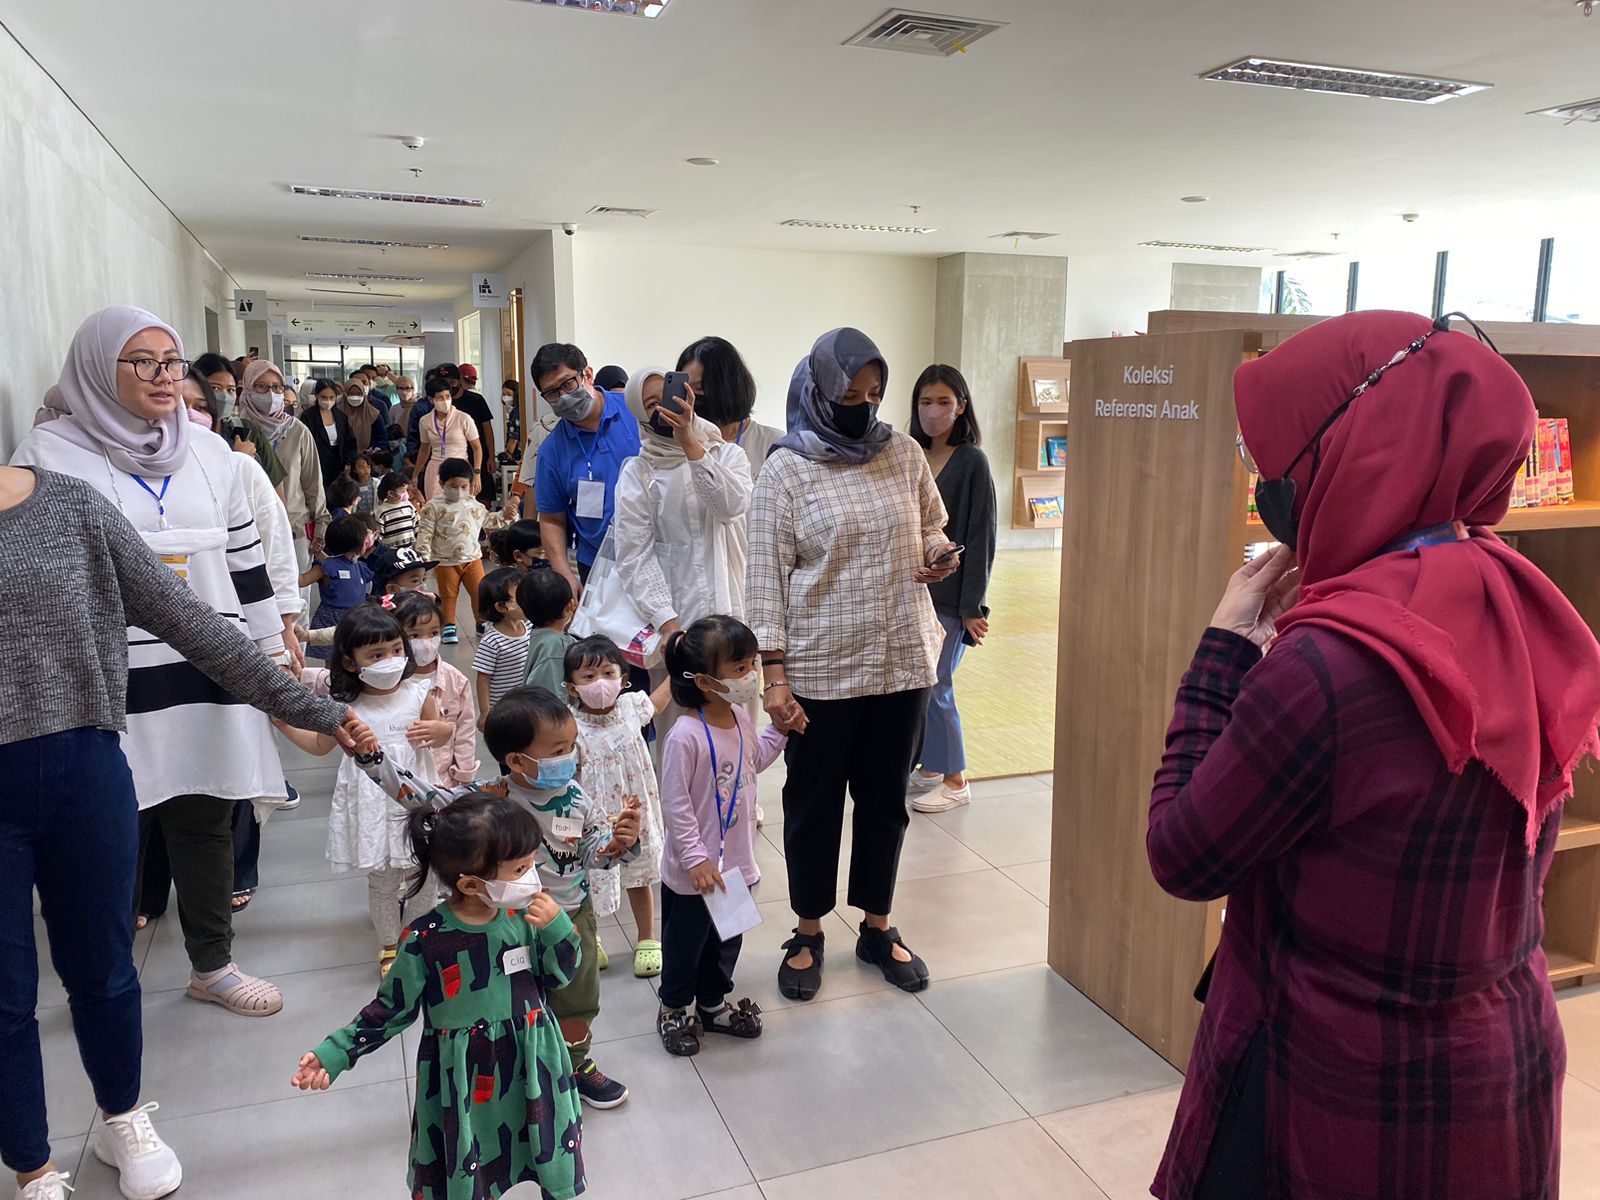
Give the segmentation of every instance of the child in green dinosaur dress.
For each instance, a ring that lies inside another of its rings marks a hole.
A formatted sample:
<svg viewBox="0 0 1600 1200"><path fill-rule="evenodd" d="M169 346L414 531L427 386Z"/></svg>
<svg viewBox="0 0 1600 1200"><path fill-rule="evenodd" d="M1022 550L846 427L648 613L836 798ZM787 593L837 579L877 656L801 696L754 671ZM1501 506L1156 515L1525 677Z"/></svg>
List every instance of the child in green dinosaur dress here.
<svg viewBox="0 0 1600 1200"><path fill-rule="evenodd" d="M579 1100L567 1047L557 1020L547 1007L547 994L567 985L579 968L580 942L569 916L541 885L535 864L540 828L525 806L491 793L474 791L438 811L418 807L407 820L420 871L415 888L430 886L430 871L453 890L449 899L405 930L395 963L372 1003L303 1058L291 1083L302 1090L326 1090L339 1075L421 1018L409 1193L418 1200L496 1200L520 1182L538 1182L545 1200L567 1200L585 1191Z"/></svg>

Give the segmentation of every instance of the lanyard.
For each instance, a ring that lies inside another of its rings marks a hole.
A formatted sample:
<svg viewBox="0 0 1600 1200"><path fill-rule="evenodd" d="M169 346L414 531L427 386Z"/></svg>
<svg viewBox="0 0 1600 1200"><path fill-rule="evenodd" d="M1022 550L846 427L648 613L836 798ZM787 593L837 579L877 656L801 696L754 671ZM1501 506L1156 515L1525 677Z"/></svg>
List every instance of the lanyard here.
<svg viewBox="0 0 1600 1200"><path fill-rule="evenodd" d="M158 510L158 528L165 531L168 527L164 510L164 499L170 483L171 475L164 477L161 484L160 492L158 493L141 477L137 475L132 475L140 487L156 501Z"/></svg>
<svg viewBox="0 0 1600 1200"><path fill-rule="evenodd" d="M590 444L587 448L584 447L582 434L574 425L573 434L580 452L584 456L587 475L588 480L593 480L592 460L598 449L598 445L601 437L601 430L597 429L592 436Z"/></svg>
<svg viewBox="0 0 1600 1200"><path fill-rule="evenodd" d="M737 814L738 796L744 762L744 744L742 727L739 727L739 755L735 764L732 793L725 817L723 810L723 795L718 780L718 762L716 750L709 726L701 710L696 711L704 730L711 758L712 780L717 806L719 829L718 871L722 871L726 836Z"/></svg>
<svg viewBox="0 0 1600 1200"><path fill-rule="evenodd" d="M1379 555L1416 549L1425 546L1431 546L1469 540L1469 535L1464 522L1456 521L1427 528L1402 537L1384 547Z"/></svg>
<svg viewBox="0 0 1600 1200"><path fill-rule="evenodd" d="M735 446L742 446L742 439L748 429L751 420L747 417L741 424L735 440Z"/></svg>

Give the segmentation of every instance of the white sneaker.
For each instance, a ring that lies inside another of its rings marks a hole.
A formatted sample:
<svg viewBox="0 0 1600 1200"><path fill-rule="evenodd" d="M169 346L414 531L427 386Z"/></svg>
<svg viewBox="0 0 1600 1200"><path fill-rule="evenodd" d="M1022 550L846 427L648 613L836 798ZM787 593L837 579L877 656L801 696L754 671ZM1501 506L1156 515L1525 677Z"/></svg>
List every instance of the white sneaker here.
<svg viewBox="0 0 1600 1200"><path fill-rule="evenodd" d="M65 1193L75 1190L65 1182L70 1177L70 1173L52 1171L19 1188L16 1194L16 1200L65 1200Z"/></svg>
<svg viewBox="0 0 1600 1200"><path fill-rule="evenodd" d="M943 784L933 793L911 797L910 803L913 810L923 813L942 813L971 803L971 791L969 783L957 789Z"/></svg>
<svg viewBox="0 0 1600 1200"><path fill-rule="evenodd" d="M928 775L921 771L914 769L909 776L907 787L908 794L915 796L927 793L943 785L944 776L938 774Z"/></svg>
<svg viewBox="0 0 1600 1200"><path fill-rule="evenodd" d="M127 1200L158 1200L176 1190L182 1184L182 1168L176 1156L155 1131L148 1113L158 1110L158 1105L152 1101L128 1113L97 1122L91 1136L91 1144L97 1159L118 1171L120 1191Z"/></svg>
<svg viewBox="0 0 1600 1200"><path fill-rule="evenodd" d="M757 827L760 828L765 824L765 817L763 808L758 802L756 806L756 819Z"/></svg>

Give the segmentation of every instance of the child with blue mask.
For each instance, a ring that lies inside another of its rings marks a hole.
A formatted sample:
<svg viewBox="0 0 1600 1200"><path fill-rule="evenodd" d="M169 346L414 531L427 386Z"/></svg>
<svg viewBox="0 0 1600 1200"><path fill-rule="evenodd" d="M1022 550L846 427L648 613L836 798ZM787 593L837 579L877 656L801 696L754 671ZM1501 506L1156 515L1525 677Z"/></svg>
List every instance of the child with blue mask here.
<svg viewBox="0 0 1600 1200"><path fill-rule="evenodd" d="M640 814L636 800L612 820L598 801L586 795L577 781L577 723L571 708L548 689L524 686L504 696L489 713L483 729L486 746L505 772L499 783L444 790L397 769L380 755L356 761L382 789L405 806L442 808L458 795L486 787L500 790L531 812L537 820L541 840L534 856L538 877L578 930L582 956L570 984L549 994L548 1005L559 1021L572 1060L576 1090L584 1102L597 1109L614 1108L628 1100L628 1089L599 1070L590 1057L592 1023L599 1013L599 953L596 919L590 893L589 872L609 870L638 857Z"/></svg>

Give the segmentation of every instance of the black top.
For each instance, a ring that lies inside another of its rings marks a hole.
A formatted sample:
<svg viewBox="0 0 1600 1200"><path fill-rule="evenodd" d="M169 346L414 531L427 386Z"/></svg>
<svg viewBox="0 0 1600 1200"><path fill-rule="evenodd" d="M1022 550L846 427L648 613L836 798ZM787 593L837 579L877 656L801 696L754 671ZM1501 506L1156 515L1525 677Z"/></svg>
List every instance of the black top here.
<svg viewBox="0 0 1600 1200"><path fill-rule="evenodd" d="M948 515L946 535L952 543L966 547L959 566L951 578L929 585L930 596L939 612L964 618L986 616L989 610L984 603L994 560L996 537L996 498L992 475L985 454L976 444L960 443L935 480Z"/></svg>
<svg viewBox="0 0 1600 1200"><path fill-rule="evenodd" d="M352 466L358 454L353 432L346 417L335 408L334 413L336 441L330 444L319 407L314 406L302 414L300 419L311 431L319 459L324 486L328 485L344 471Z"/></svg>

